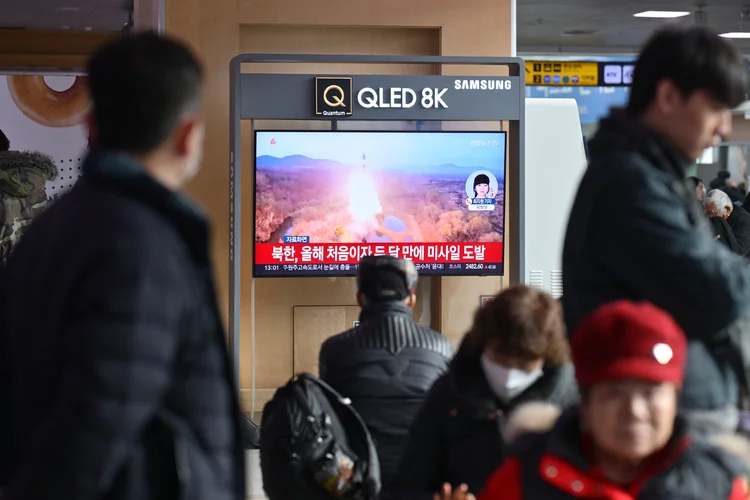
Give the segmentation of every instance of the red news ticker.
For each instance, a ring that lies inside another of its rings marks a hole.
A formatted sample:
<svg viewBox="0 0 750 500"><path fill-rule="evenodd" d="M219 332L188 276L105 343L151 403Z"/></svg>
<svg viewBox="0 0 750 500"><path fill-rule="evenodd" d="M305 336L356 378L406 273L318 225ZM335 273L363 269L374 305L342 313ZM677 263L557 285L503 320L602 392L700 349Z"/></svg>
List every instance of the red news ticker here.
<svg viewBox="0 0 750 500"><path fill-rule="evenodd" d="M357 264L364 255L391 255L398 258L410 259L415 263L432 263L503 262L503 242L463 243L353 243L347 244L325 243L255 243L255 264Z"/></svg>

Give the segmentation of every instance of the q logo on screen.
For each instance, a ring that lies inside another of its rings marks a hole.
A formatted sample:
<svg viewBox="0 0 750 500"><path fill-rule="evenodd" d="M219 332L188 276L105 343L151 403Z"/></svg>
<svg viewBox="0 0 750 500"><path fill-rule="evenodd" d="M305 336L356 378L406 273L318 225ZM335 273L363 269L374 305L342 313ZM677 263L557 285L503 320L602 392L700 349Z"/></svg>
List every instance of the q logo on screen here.
<svg viewBox="0 0 750 500"><path fill-rule="evenodd" d="M351 77L315 77L315 112L317 115L330 116L346 116L352 114L352 101L353 83Z"/></svg>
<svg viewBox="0 0 750 500"><path fill-rule="evenodd" d="M345 95L343 90L340 86L336 85L330 85L324 90L323 95L323 99L326 104L331 107L345 107L346 105L344 99ZM334 90L337 95L330 95Z"/></svg>

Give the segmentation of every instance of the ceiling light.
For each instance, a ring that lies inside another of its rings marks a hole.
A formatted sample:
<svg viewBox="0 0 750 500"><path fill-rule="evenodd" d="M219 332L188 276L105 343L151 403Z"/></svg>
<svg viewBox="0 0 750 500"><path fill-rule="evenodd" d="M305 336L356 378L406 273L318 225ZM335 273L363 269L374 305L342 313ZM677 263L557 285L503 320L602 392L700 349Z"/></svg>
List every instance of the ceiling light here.
<svg viewBox="0 0 750 500"><path fill-rule="evenodd" d="M720 36L725 38L740 39L750 39L750 32L726 32L728 33L723 33L718 36Z"/></svg>
<svg viewBox="0 0 750 500"><path fill-rule="evenodd" d="M88 26L87 26L83 28L85 29L83 30L88 31L92 31L92 27Z"/></svg>
<svg viewBox="0 0 750 500"><path fill-rule="evenodd" d="M645 11L638 13L634 14L634 17L646 18L669 19L684 17L690 15L690 12L686 11Z"/></svg>

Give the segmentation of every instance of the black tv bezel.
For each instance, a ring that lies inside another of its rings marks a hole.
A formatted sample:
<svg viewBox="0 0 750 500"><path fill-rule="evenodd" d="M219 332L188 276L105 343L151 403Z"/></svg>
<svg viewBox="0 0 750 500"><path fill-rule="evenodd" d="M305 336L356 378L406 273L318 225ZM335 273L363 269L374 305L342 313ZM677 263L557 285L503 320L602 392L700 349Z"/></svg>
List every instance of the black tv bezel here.
<svg viewBox="0 0 750 500"><path fill-rule="evenodd" d="M322 275L308 274L276 275L256 274L256 264L255 242L257 224L255 218L257 202L257 191L256 187L257 175L257 138L259 133L281 133L298 132L322 134L335 133L368 133L381 134L385 133L402 134L488 134L502 134L505 152L502 170L503 174L503 214L502 218L503 236L503 258L499 272L474 274L474 273L419 273L424 276L479 277L488 276L505 277L505 262L506 248L505 231L507 220L506 200L507 190L508 146L508 132L504 130L497 131L481 130L460 130L456 131L450 130L322 130L254 129L253 138L252 174L253 178L252 201L252 241L253 245L252 258L252 277L260 279L315 278L348 278L356 276L356 271L348 273L320 274Z"/></svg>

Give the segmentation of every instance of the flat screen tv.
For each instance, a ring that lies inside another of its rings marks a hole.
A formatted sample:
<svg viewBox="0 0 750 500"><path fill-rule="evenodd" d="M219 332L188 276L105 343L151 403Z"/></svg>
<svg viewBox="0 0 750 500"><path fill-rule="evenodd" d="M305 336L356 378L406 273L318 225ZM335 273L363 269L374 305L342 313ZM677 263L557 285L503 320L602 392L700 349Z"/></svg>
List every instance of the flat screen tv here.
<svg viewBox="0 0 750 500"><path fill-rule="evenodd" d="M254 277L355 276L358 262L366 254L386 254L413 260L421 275L502 275L504 271L504 201L506 169L506 136L504 132L453 132L255 131L254 252Z"/></svg>

